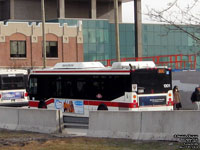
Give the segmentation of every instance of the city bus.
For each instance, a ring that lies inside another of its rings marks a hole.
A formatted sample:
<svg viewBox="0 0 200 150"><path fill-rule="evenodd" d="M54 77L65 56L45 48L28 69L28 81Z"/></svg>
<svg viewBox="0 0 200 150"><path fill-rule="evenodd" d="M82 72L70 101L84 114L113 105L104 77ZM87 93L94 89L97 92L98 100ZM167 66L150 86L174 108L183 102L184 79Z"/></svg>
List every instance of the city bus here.
<svg viewBox="0 0 200 150"><path fill-rule="evenodd" d="M19 69L0 69L0 106L26 106L28 105L28 101L26 89L28 77L28 72L27 70Z"/></svg>
<svg viewBox="0 0 200 150"><path fill-rule="evenodd" d="M29 107L38 107L39 102L43 102L48 108L62 109L63 112L67 114L88 116L88 112L93 110L128 110L132 111L151 110L173 110L172 80L171 69L166 67L157 67L153 61L138 61L134 62L114 62L111 67L104 67L104 65L99 62L79 62L57 63L53 68L32 70L30 73L28 83Z"/></svg>

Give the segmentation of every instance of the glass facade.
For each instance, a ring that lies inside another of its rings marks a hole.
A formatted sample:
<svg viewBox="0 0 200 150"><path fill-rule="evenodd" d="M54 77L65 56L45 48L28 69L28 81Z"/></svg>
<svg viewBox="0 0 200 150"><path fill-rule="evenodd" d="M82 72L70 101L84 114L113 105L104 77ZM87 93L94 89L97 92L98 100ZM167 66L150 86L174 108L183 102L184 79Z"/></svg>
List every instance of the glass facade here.
<svg viewBox="0 0 200 150"><path fill-rule="evenodd" d="M185 32L178 29L170 25L158 24L142 24L142 39L143 57L152 56L166 55L183 54L185 55L197 53L199 50L200 44L194 40L194 38ZM116 58L115 41L115 25L107 20L93 20L82 20L83 29L84 51L84 61L90 61L108 59ZM135 57L135 49L134 24L119 24L120 34L120 52L121 58L126 57ZM200 38L199 30L199 26L182 26L183 30L187 31L195 36ZM79 20L59 19L52 22L58 22L62 24L64 23L68 23L68 25L77 25ZM199 62L199 57L197 57L197 62ZM168 60L161 60L164 61L170 61ZM166 59L165 57L161 59Z"/></svg>

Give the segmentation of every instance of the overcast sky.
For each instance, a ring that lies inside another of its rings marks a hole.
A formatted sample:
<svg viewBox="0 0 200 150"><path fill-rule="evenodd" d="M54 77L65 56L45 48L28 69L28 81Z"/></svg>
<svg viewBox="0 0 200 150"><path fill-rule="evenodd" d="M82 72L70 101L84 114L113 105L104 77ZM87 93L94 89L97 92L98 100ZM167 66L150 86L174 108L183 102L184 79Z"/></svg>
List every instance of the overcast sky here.
<svg viewBox="0 0 200 150"><path fill-rule="evenodd" d="M152 22L147 15L144 15L148 12L147 8L150 9L152 8L158 10L162 10L166 8L167 8L168 4L172 3L176 0L142 0L142 21L143 23L147 23ZM123 3L122 8L122 18L123 22L129 23L133 23L134 13L134 7L133 2L126 2L128 3ZM187 7L192 5L195 0L178 0L178 6L180 6L182 8L187 8ZM200 0L197 1L199 1L192 10L193 12L193 14L197 14L200 15ZM174 7L169 10L175 12L176 12L178 8Z"/></svg>

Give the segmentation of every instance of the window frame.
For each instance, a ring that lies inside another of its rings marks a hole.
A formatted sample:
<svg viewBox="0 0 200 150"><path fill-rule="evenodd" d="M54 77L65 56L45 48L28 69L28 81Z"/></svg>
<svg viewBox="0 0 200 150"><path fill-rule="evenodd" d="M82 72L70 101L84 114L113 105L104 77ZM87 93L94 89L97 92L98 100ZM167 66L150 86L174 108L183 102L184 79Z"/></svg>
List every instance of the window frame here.
<svg viewBox="0 0 200 150"><path fill-rule="evenodd" d="M27 51L26 44L27 46L26 41L26 40L10 40L10 58L26 58L27 56ZM16 53L18 54L16 54L11 53L13 52L12 47L13 49L12 44L14 42L18 43L17 44L17 48L16 46L17 52ZM24 48L23 52L25 53L21 54L20 55L21 49L19 47L19 43L23 43L22 42L24 43Z"/></svg>
<svg viewBox="0 0 200 150"><path fill-rule="evenodd" d="M46 58L58 58L58 41L46 41ZM55 54L51 54L55 52L52 52L51 45L51 43L54 43L52 42L56 43L56 47L55 45L56 49L56 53ZM49 47L49 51L48 53L48 49Z"/></svg>

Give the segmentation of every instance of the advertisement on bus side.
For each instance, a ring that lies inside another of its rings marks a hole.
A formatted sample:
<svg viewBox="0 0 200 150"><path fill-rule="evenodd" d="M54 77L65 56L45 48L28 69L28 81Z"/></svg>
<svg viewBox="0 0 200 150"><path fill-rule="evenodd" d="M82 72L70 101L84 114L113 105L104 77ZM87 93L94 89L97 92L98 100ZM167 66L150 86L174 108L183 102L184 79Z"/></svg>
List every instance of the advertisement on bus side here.
<svg viewBox="0 0 200 150"><path fill-rule="evenodd" d="M64 112L69 113L84 114L84 106L83 101L77 100L67 100L59 99L55 99L54 104L56 109L60 109Z"/></svg>
<svg viewBox="0 0 200 150"><path fill-rule="evenodd" d="M139 106L143 106L156 105L165 105L166 103L166 96L142 96L144 97L139 97Z"/></svg>
<svg viewBox="0 0 200 150"><path fill-rule="evenodd" d="M16 92L2 92L2 98L0 99L5 100L11 100L20 99L24 99L24 92L20 91Z"/></svg>

